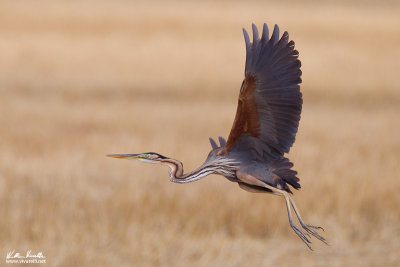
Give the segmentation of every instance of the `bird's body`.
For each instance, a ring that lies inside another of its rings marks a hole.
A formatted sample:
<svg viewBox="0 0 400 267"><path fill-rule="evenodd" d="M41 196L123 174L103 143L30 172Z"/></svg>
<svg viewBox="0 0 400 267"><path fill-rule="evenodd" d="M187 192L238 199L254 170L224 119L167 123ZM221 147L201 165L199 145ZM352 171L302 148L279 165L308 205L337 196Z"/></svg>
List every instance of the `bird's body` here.
<svg viewBox="0 0 400 267"><path fill-rule="evenodd" d="M268 29L265 23L260 40L257 29L253 23L253 42L251 43L247 32L243 30L246 43L246 57L245 76L240 91L236 116L231 131L227 140L219 136L219 145L210 137L212 149L204 163L194 171L187 173L183 172L183 165L180 161L151 152L139 154L114 154L109 156L118 158L137 159L145 162L163 164L170 168L170 178L171 182L184 183L195 181L210 174L222 175L232 182L236 182L242 189L252 192L263 192L284 196L286 203L290 226L310 249L310 234L326 244L326 240L316 232L320 227L305 224L301 218L293 199L288 193L292 193L289 186L296 189L300 188L299 179L296 171L292 170L293 165L285 156L289 151L294 142L299 123L302 106L302 95L300 91L301 76L300 63L298 59L298 53L294 48L294 42L288 40L288 33L284 32L279 40L279 30L276 24L270 39ZM292 223L291 207L292 206L303 230Z"/></svg>

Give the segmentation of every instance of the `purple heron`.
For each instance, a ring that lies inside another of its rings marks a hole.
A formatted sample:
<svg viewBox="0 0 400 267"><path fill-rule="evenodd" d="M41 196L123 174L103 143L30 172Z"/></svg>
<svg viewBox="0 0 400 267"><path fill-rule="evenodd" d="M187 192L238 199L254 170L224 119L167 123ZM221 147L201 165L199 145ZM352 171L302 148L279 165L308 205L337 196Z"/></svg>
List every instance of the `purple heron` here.
<svg viewBox="0 0 400 267"><path fill-rule="evenodd" d="M253 23L253 39L251 43L247 31L243 29L246 48L245 76L240 89L237 111L227 142L224 138L219 137L219 145L210 137L212 149L204 163L197 169L188 173L184 173L182 162L153 152L137 154L113 154L108 156L116 158L135 159L144 162L162 164L170 168L170 181L177 183L186 183L195 181L211 174L219 174L233 182L237 182L240 188L252 192L270 193L284 197L291 228L311 250L310 239L312 235L327 245L327 240L318 233L321 227L307 224L303 221L292 197L290 186L296 189L300 188L299 179L296 171L292 169L293 165L284 154L288 153L294 142L298 128L302 107L302 95L300 91L301 75L299 55L286 31L279 39L279 29L276 24L270 38L267 25L263 24L263 31L260 39L257 28ZM296 226L293 222L291 209L292 207L301 227Z"/></svg>

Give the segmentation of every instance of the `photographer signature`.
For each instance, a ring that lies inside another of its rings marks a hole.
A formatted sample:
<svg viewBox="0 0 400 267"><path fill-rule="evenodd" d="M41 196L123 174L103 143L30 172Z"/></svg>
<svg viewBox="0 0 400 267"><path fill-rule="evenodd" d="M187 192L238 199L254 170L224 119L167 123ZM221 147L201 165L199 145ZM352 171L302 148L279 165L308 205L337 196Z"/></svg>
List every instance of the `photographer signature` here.
<svg viewBox="0 0 400 267"><path fill-rule="evenodd" d="M13 251L7 253L6 259L23 259L34 258L39 259L43 259L47 258L43 255L43 252L39 252L36 254L32 253L32 251L30 250L27 251L25 255L20 254L22 253L17 252L16 253L14 249Z"/></svg>

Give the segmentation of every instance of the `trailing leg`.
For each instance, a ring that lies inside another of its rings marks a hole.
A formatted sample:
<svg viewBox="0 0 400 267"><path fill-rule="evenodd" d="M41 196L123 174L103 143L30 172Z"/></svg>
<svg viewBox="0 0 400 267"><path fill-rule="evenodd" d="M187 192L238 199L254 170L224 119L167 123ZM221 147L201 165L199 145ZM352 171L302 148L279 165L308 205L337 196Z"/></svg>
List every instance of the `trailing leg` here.
<svg viewBox="0 0 400 267"><path fill-rule="evenodd" d="M318 226L311 225L304 223L304 222L301 217L299 212L292 197L288 195L288 197L292 206L299 221L303 229L307 231L307 233L311 234L312 235L327 245L329 245L324 237L321 236L316 230L319 230L319 229L324 230L322 227ZM317 229L315 230L313 229Z"/></svg>
<svg viewBox="0 0 400 267"><path fill-rule="evenodd" d="M307 246L310 250L312 250L311 246L308 244L311 244L311 242L307 237L307 236L309 237L311 236L307 233L298 228L293 222L292 216L291 213L289 198L288 198L287 194L282 195L284 196L288 214L289 222L289 223L291 227L294 231L301 239Z"/></svg>

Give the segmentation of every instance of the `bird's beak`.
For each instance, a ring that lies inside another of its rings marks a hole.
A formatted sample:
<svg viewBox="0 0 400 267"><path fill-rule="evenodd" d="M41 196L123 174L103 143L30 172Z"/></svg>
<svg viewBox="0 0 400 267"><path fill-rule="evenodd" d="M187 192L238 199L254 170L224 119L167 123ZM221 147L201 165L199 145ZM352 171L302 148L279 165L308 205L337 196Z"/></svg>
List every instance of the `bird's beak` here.
<svg viewBox="0 0 400 267"><path fill-rule="evenodd" d="M134 159L138 160L136 159L141 159L140 155L142 154L110 154L105 156L116 158L123 159L130 159L130 160Z"/></svg>

